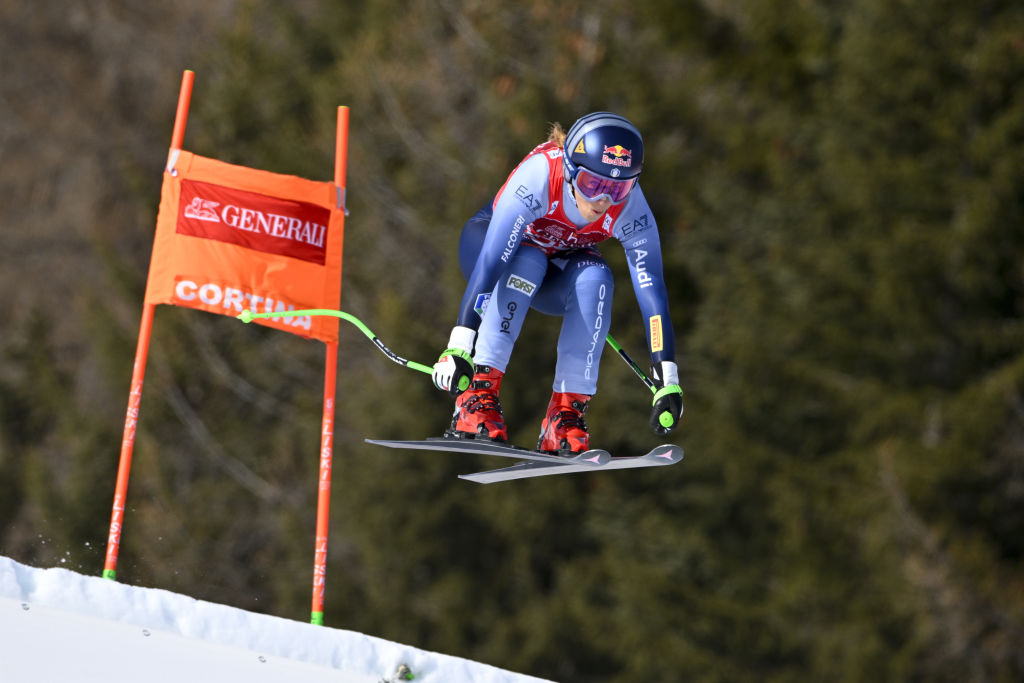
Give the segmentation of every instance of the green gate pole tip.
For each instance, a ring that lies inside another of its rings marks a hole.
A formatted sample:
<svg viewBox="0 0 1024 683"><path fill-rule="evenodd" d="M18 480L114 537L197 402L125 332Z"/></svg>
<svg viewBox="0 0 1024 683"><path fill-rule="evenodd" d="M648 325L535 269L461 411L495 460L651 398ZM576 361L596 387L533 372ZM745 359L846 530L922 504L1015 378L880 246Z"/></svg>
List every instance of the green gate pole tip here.
<svg viewBox="0 0 1024 683"><path fill-rule="evenodd" d="M236 317L244 323L250 323L253 319L253 315L252 310L246 309Z"/></svg>
<svg viewBox="0 0 1024 683"><path fill-rule="evenodd" d="M324 612L311 612L311 624L316 625L324 625Z"/></svg>
<svg viewBox="0 0 1024 683"><path fill-rule="evenodd" d="M102 573L102 578L113 580L116 580L116 570L104 569Z"/></svg>

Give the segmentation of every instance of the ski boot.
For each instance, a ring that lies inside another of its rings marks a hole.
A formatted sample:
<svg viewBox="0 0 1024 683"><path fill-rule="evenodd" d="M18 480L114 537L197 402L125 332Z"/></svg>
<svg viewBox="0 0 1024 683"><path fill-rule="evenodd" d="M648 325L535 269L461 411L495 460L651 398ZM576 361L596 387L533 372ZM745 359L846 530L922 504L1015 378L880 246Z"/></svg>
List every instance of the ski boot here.
<svg viewBox="0 0 1024 683"><path fill-rule="evenodd" d="M455 411L450 428L444 436L451 438L479 438L502 442L507 441L507 431L499 399L498 393L503 376L503 372L485 365L475 365L471 386L456 399Z"/></svg>
<svg viewBox="0 0 1024 683"><path fill-rule="evenodd" d="M589 434L583 416L591 396L583 394L554 392L550 401L542 425L537 451L560 454L579 453L589 449Z"/></svg>

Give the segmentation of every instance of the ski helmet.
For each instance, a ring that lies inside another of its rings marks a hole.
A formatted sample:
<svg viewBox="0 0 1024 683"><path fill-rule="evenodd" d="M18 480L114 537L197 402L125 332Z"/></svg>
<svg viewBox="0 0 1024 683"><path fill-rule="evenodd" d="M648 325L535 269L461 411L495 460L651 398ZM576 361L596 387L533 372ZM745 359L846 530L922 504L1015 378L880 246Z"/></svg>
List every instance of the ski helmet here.
<svg viewBox="0 0 1024 683"><path fill-rule="evenodd" d="M597 176L612 181L635 179L640 175L643 165L644 153L642 137L637 128L627 119L614 113L600 111L583 116L574 123L566 135L563 158L566 179L570 182L576 181L581 168L586 169ZM630 189L634 183L629 183Z"/></svg>

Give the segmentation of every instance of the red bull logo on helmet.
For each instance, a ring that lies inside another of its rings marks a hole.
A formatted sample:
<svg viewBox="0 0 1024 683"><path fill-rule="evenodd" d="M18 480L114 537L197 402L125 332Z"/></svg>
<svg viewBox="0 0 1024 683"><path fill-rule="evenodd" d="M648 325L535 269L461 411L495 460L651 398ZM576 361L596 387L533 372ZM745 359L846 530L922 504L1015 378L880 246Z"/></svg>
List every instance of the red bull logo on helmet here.
<svg viewBox="0 0 1024 683"><path fill-rule="evenodd" d="M630 167L632 163L631 154L631 150L625 148L620 145L604 146L602 161L605 164L622 167Z"/></svg>

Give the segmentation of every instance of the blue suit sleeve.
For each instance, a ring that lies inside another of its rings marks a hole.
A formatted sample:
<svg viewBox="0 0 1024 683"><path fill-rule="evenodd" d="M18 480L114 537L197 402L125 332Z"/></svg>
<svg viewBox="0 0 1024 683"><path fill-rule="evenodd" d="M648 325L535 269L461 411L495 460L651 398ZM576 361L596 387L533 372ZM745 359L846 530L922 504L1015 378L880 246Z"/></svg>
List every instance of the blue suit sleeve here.
<svg viewBox="0 0 1024 683"><path fill-rule="evenodd" d="M482 319L477 312L478 299L491 293L499 277L521 244L527 226L547 211L548 183L547 162L538 155L527 160L518 167L509 178L504 188L495 199L493 213L461 301L457 324L477 331Z"/></svg>
<svg viewBox="0 0 1024 683"><path fill-rule="evenodd" d="M619 218L614 231L624 248L634 290L646 328L646 335L652 363L675 360L675 337L670 315L667 289L663 273L663 264L658 229L651 211L638 186L630 198L629 203Z"/></svg>

